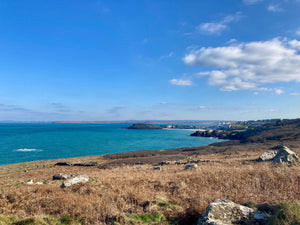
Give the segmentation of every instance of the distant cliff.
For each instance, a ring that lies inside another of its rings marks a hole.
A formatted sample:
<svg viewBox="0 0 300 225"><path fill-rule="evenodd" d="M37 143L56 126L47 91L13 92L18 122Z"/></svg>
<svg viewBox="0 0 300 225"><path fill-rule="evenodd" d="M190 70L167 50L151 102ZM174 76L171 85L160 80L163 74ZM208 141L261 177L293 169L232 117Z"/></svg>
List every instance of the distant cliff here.
<svg viewBox="0 0 300 225"><path fill-rule="evenodd" d="M284 120L278 120L274 122L270 122L254 128L246 128L242 130L214 130L198 131L191 134L191 136L212 137L223 139L238 140L242 142L262 142L274 140L277 141L300 140L300 119L293 119L289 120L288 119Z"/></svg>
<svg viewBox="0 0 300 225"><path fill-rule="evenodd" d="M131 125L133 126L128 127L128 129L163 129L162 127L150 124L138 123L136 124Z"/></svg>

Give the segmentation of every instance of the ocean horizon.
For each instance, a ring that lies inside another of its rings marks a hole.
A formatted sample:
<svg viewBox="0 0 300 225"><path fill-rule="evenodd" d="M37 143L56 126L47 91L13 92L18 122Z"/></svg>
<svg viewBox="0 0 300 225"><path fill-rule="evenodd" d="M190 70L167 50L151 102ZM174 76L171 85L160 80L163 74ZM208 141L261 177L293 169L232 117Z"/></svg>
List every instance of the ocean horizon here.
<svg viewBox="0 0 300 225"><path fill-rule="evenodd" d="M195 137L189 135L194 131L188 130L135 130L125 129L132 124L72 124L50 123L2 123L0 126L0 152L3 157L0 158L0 165L32 161L76 157L99 155L133 151L142 150L159 150L186 147L205 146L215 142L225 141L213 138Z"/></svg>

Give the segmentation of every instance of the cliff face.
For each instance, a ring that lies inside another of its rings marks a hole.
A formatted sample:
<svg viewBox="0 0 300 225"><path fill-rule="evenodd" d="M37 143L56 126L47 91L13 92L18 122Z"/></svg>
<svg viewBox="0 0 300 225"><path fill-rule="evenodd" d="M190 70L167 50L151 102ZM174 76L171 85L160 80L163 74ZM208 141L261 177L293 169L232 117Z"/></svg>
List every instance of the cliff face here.
<svg viewBox="0 0 300 225"><path fill-rule="evenodd" d="M131 126L127 128L129 129L163 129L162 127L150 124L147 124L139 123L138 124L134 124Z"/></svg>

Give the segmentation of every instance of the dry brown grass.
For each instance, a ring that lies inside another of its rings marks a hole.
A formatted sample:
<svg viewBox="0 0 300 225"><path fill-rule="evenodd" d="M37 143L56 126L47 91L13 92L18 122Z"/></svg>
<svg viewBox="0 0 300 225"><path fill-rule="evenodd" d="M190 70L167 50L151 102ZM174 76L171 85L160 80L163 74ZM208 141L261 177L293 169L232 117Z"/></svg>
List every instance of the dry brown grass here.
<svg viewBox="0 0 300 225"><path fill-rule="evenodd" d="M184 165L171 165L163 166L161 171L154 171L152 165L142 165L122 166L110 169L100 169L96 167L68 167L50 166L54 161L42 162L47 168L36 168L37 161L30 165L26 164L29 172L23 172L22 164L10 166L10 170L5 173L1 166L0 214L11 215L16 215L20 218L26 218L36 215L54 215L60 218L68 216L75 220L80 221L84 224L97 224L118 222L126 224L126 213L134 213L141 214L158 212L170 219L172 218L179 223L190 224L195 221L211 201L218 198L228 199L241 204L252 202L258 204L267 202L272 203L281 202L300 201L300 167L275 166L270 162L258 163L251 160L259 156L258 152L246 154L225 155L227 154L207 155L204 159L216 160L208 163L199 163L197 169L184 170ZM61 181L53 181L52 176L58 172L69 173L86 174L91 178L88 183L64 189L60 188ZM31 179L44 182L44 185L27 185L22 182Z"/></svg>

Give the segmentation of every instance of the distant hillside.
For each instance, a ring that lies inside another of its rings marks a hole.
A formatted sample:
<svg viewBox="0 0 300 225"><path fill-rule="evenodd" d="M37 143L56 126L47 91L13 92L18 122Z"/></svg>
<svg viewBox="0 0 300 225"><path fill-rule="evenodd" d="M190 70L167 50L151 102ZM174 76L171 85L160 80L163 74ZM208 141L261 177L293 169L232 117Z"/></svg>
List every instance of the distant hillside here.
<svg viewBox="0 0 300 225"><path fill-rule="evenodd" d="M251 142L263 142L272 140L277 141L300 140L300 119L291 119L289 120L279 120L272 122L266 123L260 126L252 128L248 128L241 130L235 129L237 130L222 130L202 131L198 131L190 135L192 136L215 137L223 139L238 140L242 143Z"/></svg>

